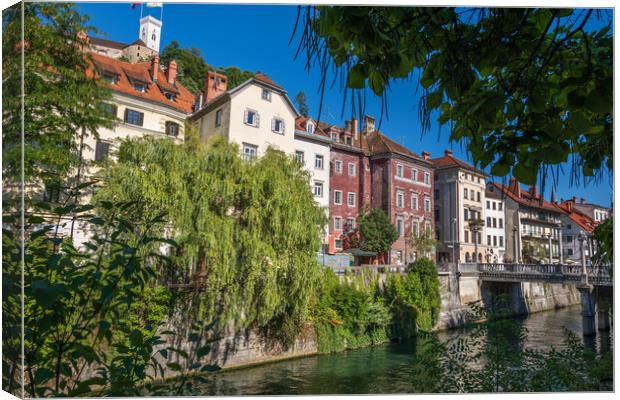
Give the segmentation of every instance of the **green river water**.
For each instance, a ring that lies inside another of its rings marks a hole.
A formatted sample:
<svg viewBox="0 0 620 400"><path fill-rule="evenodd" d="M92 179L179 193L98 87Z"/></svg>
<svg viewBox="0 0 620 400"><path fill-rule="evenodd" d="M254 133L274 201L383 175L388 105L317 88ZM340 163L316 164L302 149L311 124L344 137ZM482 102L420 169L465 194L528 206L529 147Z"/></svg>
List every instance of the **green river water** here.
<svg viewBox="0 0 620 400"><path fill-rule="evenodd" d="M319 355L266 364L259 366L220 372L209 382L197 386L194 395L204 396L221 395L282 395L416 393L421 391L412 378L423 366L416 358L416 341L405 343L392 343L361 349L332 354ZM550 346L561 348L564 344L563 327L581 336L581 324L580 307L576 306L557 310L533 314L518 320L528 329L528 339L522 346L547 350ZM612 334L608 332L599 334L586 345L596 348L598 352L610 351L612 344ZM440 338L444 340L454 335L467 335L467 330L452 330L439 333Z"/></svg>

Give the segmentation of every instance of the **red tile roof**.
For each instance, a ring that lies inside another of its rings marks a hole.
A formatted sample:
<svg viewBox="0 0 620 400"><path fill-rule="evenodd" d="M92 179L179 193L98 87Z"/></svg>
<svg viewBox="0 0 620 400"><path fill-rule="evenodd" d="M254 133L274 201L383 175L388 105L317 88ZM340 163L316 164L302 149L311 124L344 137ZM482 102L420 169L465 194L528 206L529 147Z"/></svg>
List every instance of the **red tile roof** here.
<svg viewBox="0 0 620 400"><path fill-rule="evenodd" d="M449 151L442 157L429 160L432 162L436 169L456 167L459 167L484 176L488 176L486 173L463 161L455 157Z"/></svg>
<svg viewBox="0 0 620 400"><path fill-rule="evenodd" d="M563 210L558 208L556 205L547 201L539 194L533 195L530 191L524 190L518 182L514 182L511 186L505 186L505 185L493 182L494 183L490 183L498 189L508 197L520 204L526 206L563 214Z"/></svg>
<svg viewBox="0 0 620 400"><path fill-rule="evenodd" d="M89 37L89 42L94 45L102 46L116 49L121 50L128 46L128 44L115 41L96 37Z"/></svg>
<svg viewBox="0 0 620 400"><path fill-rule="evenodd" d="M273 81L266 75L260 72L259 72L255 74L255 78L258 80L268 84L277 88L281 90L284 90L281 86L277 84Z"/></svg>
<svg viewBox="0 0 620 400"><path fill-rule="evenodd" d="M91 52L90 55L97 70L114 73L118 78L116 84L105 84L112 90L116 92L132 96L173 108L184 113L192 113L195 96L191 93L181 84L177 80L174 84L168 83L164 72L159 71L157 83L153 81L151 75L151 62L145 62L134 64ZM147 88L146 92L139 92L134 89L130 79L137 80L147 84ZM169 100L163 93L164 90L176 93L175 100Z"/></svg>
<svg viewBox="0 0 620 400"><path fill-rule="evenodd" d="M307 122L312 120L310 117L302 116L295 119L295 129L301 131L306 132ZM330 135L329 135L323 131L322 126L326 125L318 121L315 125L314 135L322 136L330 139Z"/></svg>
<svg viewBox="0 0 620 400"><path fill-rule="evenodd" d="M423 159L420 156L394 141L378 131L375 131L365 136L365 140L362 140L362 148L368 151L372 154L395 153L417 159Z"/></svg>
<svg viewBox="0 0 620 400"><path fill-rule="evenodd" d="M568 217L587 233L593 233L594 230L599 223L595 221L591 218L575 209L569 202L566 202L558 204L554 204L555 207L559 209L568 214Z"/></svg>

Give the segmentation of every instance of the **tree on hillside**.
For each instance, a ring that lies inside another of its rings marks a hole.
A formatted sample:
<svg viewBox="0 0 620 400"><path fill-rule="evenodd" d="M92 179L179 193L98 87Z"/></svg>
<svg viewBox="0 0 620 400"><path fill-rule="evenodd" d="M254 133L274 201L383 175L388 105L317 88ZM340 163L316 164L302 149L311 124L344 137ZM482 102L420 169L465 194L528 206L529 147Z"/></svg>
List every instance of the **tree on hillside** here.
<svg viewBox="0 0 620 400"><path fill-rule="evenodd" d="M375 208L358 217L358 227L360 235L360 243L363 250L376 252L385 254L389 252L393 243L398 239L398 232L395 227L391 224L389 217L383 209Z"/></svg>
<svg viewBox="0 0 620 400"><path fill-rule="evenodd" d="M368 87L378 96L385 96L392 81L414 76L423 89L419 110L424 129L429 130L431 115L438 115L438 123L450 125L450 140L465 143L476 164L483 168L489 166L493 175L504 176L510 173L523 183L534 184L539 171L545 172L549 166L572 160L572 176L601 177L604 170L613 168L613 114L612 110L613 64L612 11L585 9L506 8L377 7L308 6L302 16L305 27L300 44L307 54L309 65L318 65L323 75L322 85L332 81L326 74L334 72L347 83L348 89L361 91Z"/></svg>
<svg viewBox="0 0 620 400"><path fill-rule="evenodd" d="M101 104L111 97L110 90L98 84L96 78L86 73L89 66L88 56L81 50L86 44L82 31L88 31L87 18L79 14L74 5L67 3L28 3L24 5L25 44L24 49L24 138L25 178L27 182L41 179L45 182L58 184L69 173L73 174L81 159L80 144L82 137L96 134L101 126L111 126L113 119ZM21 30L22 24L21 3L4 10L3 17L3 97L3 180L19 182L22 132L21 60L22 44Z"/></svg>
<svg viewBox="0 0 620 400"><path fill-rule="evenodd" d="M309 107L307 103L307 97L306 95L302 90L295 95L294 100L299 112L302 116L309 116L310 112Z"/></svg>
<svg viewBox="0 0 620 400"><path fill-rule="evenodd" d="M177 61L178 71L178 79L190 92L195 93L201 92L204 88L204 82L207 71L216 71L227 76L228 80L228 88L231 89L235 87L254 76L252 72L240 69L235 66L215 68L205 62L201 50L197 48L181 48L178 42L174 40L163 49L160 56L162 64L166 64L173 59Z"/></svg>

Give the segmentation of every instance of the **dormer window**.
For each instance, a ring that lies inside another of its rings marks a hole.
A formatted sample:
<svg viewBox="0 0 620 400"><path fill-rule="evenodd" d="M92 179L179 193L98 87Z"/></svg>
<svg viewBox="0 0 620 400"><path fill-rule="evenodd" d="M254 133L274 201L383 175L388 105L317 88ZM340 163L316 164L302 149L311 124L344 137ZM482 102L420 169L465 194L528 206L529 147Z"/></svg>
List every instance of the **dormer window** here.
<svg viewBox="0 0 620 400"><path fill-rule="evenodd" d="M306 127L306 132L311 135L312 134L314 133L314 124L310 123L308 123Z"/></svg>
<svg viewBox="0 0 620 400"><path fill-rule="evenodd" d="M270 91L266 89L262 89L261 97L262 99L267 101L271 101L271 93Z"/></svg>
<svg viewBox="0 0 620 400"><path fill-rule="evenodd" d="M108 73L104 73L102 77L102 78L106 83L116 85L118 80L118 76L114 74Z"/></svg>
<svg viewBox="0 0 620 400"><path fill-rule="evenodd" d="M175 101L176 99L176 95L174 93L170 92L164 92L164 94L167 99L171 101Z"/></svg>
<svg viewBox="0 0 620 400"><path fill-rule="evenodd" d="M146 92L146 86L144 83L138 82L133 82L133 86L135 91L142 93Z"/></svg>

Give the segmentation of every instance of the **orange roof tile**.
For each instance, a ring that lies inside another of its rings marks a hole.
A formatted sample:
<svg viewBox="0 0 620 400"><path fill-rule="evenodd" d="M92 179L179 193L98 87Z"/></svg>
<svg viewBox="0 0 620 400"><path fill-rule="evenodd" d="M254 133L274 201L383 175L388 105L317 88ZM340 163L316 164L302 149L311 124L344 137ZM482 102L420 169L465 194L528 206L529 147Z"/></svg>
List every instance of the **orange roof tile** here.
<svg viewBox="0 0 620 400"><path fill-rule="evenodd" d="M259 72L255 74L255 78L258 80L268 84L282 90L284 89L279 85L277 84L273 81L266 75L260 72Z"/></svg>
<svg viewBox="0 0 620 400"><path fill-rule="evenodd" d="M151 62L145 62L133 64L92 52L91 51L90 55L94 64L98 70L114 73L118 78L116 84L105 84L113 91L132 96L173 108L184 113L191 113L193 110L195 96L191 93L181 84L177 80L173 85L166 80L165 75L161 70L158 74L159 78L156 83L152 79L150 70L151 66ZM147 84L147 88L146 92L139 92L135 90L132 84L131 79L140 81ZM176 93L175 100L169 100L163 93L164 90Z"/></svg>
<svg viewBox="0 0 620 400"><path fill-rule="evenodd" d="M520 204L525 206L542 209L553 212L564 214L565 212L554 204L547 201L539 194L537 196L533 196L529 191L523 189L519 183L517 182L514 188L516 193L511 188L499 183L493 182L492 185L493 185L508 197Z"/></svg>
<svg viewBox="0 0 620 400"><path fill-rule="evenodd" d="M593 233L594 230L599 223L595 221L591 218L572 207L572 205L567 202L557 204L552 204L557 208L565 212L571 220L577 224L581 228L588 233Z"/></svg>
<svg viewBox="0 0 620 400"><path fill-rule="evenodd" d="M484 176L488 176L484 171L480 170L469 164L455 157L451 153L447 153L442 157L436 158L430 160L437 169L442 168L459 167Z"/></svg>

